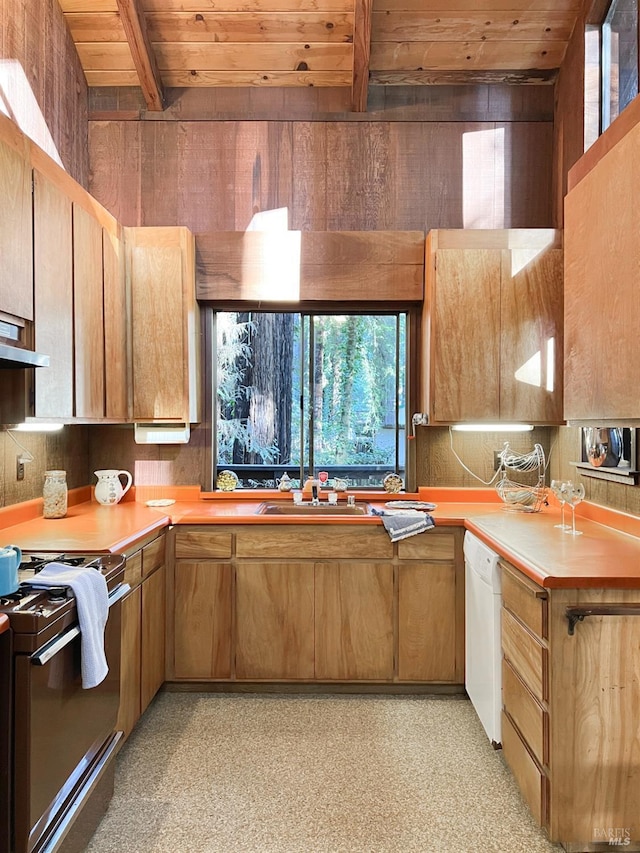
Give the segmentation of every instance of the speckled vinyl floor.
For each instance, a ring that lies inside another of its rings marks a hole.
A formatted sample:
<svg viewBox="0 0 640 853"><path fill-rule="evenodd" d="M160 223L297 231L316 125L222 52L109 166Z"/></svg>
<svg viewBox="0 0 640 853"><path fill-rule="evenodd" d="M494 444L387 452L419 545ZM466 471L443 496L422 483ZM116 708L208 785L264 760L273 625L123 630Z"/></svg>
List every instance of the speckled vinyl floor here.
<svg viewBox="0 0 640 853"><path fill-rule="evenodd" d="M355 695L288 695L160 693L119 755L114 800L87 849L91 853L403 853L538 853L562 849L548 842L532 820L499 751L492 749L468 700L458 697Z"/></svg>

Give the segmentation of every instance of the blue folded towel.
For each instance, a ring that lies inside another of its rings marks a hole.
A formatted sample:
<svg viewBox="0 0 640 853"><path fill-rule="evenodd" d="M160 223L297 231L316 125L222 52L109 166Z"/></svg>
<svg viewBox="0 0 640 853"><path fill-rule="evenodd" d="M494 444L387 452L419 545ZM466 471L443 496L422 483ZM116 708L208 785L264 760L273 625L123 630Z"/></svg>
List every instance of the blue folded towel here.
<svg viewBox="0 0 640 853"><path fill-rule="evenodd" d="M71 588L76 599L81 640L81 662L82 686L86 689L93 688L102 682L108 673L108 668L104 646L104 634L108 613L108 592L106 580L100 571L93 568L81 567L71 567L62 563L50 562L38 573L32 582L32 586L45 588L55 586L67 586Z"/></svg>
<svg viewBox="0 0 640 853"><path fill-rule="evenodd" d="M398 511L391 512L386 510L380 510L372 509L372 514L380 516L383 524L392 542L396 541L427 531L435 526L435 522L432 516L416 510Z"/></svg>

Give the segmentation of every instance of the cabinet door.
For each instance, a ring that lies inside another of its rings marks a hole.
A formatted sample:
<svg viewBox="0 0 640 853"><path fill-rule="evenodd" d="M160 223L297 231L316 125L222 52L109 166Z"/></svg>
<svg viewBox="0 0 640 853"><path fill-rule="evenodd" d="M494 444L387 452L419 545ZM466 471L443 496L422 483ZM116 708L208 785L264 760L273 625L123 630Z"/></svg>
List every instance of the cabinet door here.
<svg viewBox="0 0 640 853"><path fill-rule="evenodd" d="M198 307L195 296L195 241L190 231L183 227L124 228L127 260L127 271L131 292L132 370L133 388L133 420L138 421L161 421L194 423L200 420L200 332Z"/></svg>
<svg viewBox="0 0 640 853"><path fill-rule="evenodd" d="M32 201L32 174L29 160L0 140L0 311L27 320L33 320Z"/></svg>
<svg viewBox="0 0 640 853"><path fill-rule="evenodd" d="M165 588L166 573L164 565L142 582L142 620L141 673L141 714L145 710L165 679L165 626L166 622L165 603L166 599Z"/></svg>
<svg viewBox="0 0 640 853"><path fill-rule="evenodd" d="M252 563L238 563L236 570L236 678L312 679L314 675L314 568L312 563Z"/></svg>
<svg viewBox="0 0 640 853"><path fill-rule="evenodd" d="M502 420L561 423L563 419L563 249L525 249L504 252L501 286L500 381L500 416Z"/></svg>
<svg viewBox="0 0 640 853"><path fill-rule="evenodd" d="M38 171L34 171L34 292L36 317L35 330L35 349L50 356L50 368L35 371L35 417L72 419L73 415L74 380L73 331L73 248L72 203L63 193Z"/></svg>
<svg viewBox="0 0 640 853"><path fill-rule="evenodd" d="M409 681L436 681L460 683L464 680L463 660L459 660L457 638L458 633L456 575L454 565L417 562L399 566L398 659L398 679Z"/></svg>
<svg viewBox="0 0 640 853"><path fill-rule="evenodd" d="M430 413L435 422L450 422L460 420L486 420L499 418L500 336L500 282L503 251L492 249L477 249L459 250L439 249L435 254L435 268L429 271L432 281L427 280L427 297L431 319L430 330Z"/></svg>
<svg viewBox="0 0 640 853"><path fill-rule="evenodd" d="M122 600L122 622L121 626L122 636L121 666L120 675L120 704L117 725L117 729L124 731L125 737L129 735L140 716L141 712L141 604L142 597L141 587L137 586Z"/></svg>
<svg viewBox="0 0 640 853"><path fill-rule="evenodd" d="M104 418L104 341L102 228L98 221L74 202L73 209L74 314L76 418Z"/></svg>
<svg viewBox="0 0 640 853"><path fill-rule="evenodd" d="M315 636L316 658L315 675L317 679L356 680L391 680L393 676L393 566L386 563L341 563L315 563Z"/></svg>
<svg viewBox="0 0 640 853"><path fill-rule="evenodd" d="M640 212L638 202L640 187L640 124L636 124L565 197L565 417L569 420L607 420L611 423L640 417L640 402L637 391L640 384L640 361L637 357L637 343L640 338L640 311L638 305L638 271L640 267Z"/></svg>
<svg viewBox="0 0 640 853"><path fill-rule="evenodd" d="M127 321L128 316L126 300L124 265L124 250L120 238L103 228L103 277L104 299L104 347L105 369L105 416L111 420L127 420L129 405L127 351L128 340Z"/></svg>
<svg viewBox="0 0 640 853"><path fill-rule="evenodd" d="M206 561L191 562L179 560L175 565L174 588L174 674L176 678L228 679L231 675L231 564Z"/></svg>

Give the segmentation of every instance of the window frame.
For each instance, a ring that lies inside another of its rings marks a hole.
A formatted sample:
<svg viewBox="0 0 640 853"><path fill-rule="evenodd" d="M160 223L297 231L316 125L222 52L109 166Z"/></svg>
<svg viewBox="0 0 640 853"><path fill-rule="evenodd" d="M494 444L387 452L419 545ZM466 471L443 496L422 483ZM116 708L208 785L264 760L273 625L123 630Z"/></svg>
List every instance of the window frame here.
<svg viewBox="0 0 640 853"><path fill-rule="evenodd" d="M605 90L606 79L610 79L611 58L610 43L606 36L605 23L616 0L594 0L590 10L585 19L585 80L584 103L584 150L586 151L629 105L630 101L611 118L611 104L610 89ZM639 82L640 80L640 15L639 0L634 0L636 13L636 71ZM596 52L592 47L590 51L589 39L597 39L597 81L595 79L590 62L591 51ZM639 96L640 86L637 82L635 96L631 100Z"/></svg>
<svg viewBox="0 0 640 853"><path fill-rule="evenodd" d="M398 303L392 306L375 304L342 302L286 305L237 303L218 304L210 302L201 304L203 328L203 374L205 385L205 421L203 425L206 431L205 448L203 467L203 488L214 492L218 466L217 462L218 456L216 418L217 401L216 348L217 344L216 317L217 312L294 313L319 316L348 314L363 315L405 315L405 343L404 362L405 416L404 429L396 429L396 442L404 440L405 488L410 490L415 488L415 467L410 450L411 427L410 412L415 411L419 393L420 371L419 346L421 319L420 306L413 303ZM280 473L286 472L293 477L298 477L301 469L297 466L276 464L272 467Z"/></svg>

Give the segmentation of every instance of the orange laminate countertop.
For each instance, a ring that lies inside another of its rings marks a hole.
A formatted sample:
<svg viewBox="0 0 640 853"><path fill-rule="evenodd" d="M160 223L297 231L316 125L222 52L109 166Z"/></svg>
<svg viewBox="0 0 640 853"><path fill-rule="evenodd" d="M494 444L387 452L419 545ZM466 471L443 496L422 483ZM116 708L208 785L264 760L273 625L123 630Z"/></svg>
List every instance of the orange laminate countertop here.
<svg viewBox="0 0 640 853"><path fill-rule="evenodd" d="M576 514L576 527L583 534L575 537L555 527L560 520L559 510L546 509L538 513L499 512L485 515L477 514L467 519L465 526L499 554L541 586L551 588L640 588L640 538L628 534ZM565 521L570 522L571 514L567 512Z"/></svg>
<svg viewBox="0 0 640 853"><path fill-rule="evenodd" d="M124 502L115 506L102 506L92 501L69 506L66 517L59 519L45 519L40 516L15 524L0 531L3 540L17 545L24 551L45 551L87 553L116 553L124 550L134 542L155 531L165 527L171 522L168 515L134 501Z"/></svg>
<svg viewBox="0 0 640 853"><path fill-rule="evenodd" d="M432 513L438 527L463 526L472 531L503 557L541 586L552 588L640 588L640 518L584 503L579 506L576 521L583 534L575 538L554 527L561 517L558 508L546 507L539 513L507 512L491 491L455 489L421 489L420 493L401 497L431 501L437 504ZM380 525L382 520L374 516L327 515L318 517L263 515L256 513L263 501L291 500L291 496L275 492L219 494L200 493L197 487L154 487L151 495L139 487L135 500L125 500L116 506L104 507L89 499L71 506L64 519L46 520L39 515L14 523L19 516L14 511L0 530L2 541L19 545L25 551L43 551L113 553L123 550L144 537L171 525L190 524L321 525L349 524ZM364 500L381 509L389 497L378 493L358 494L358 500ZM175 503L162 507L147 507L143 501L147 498L175 497Z"/></svg>

